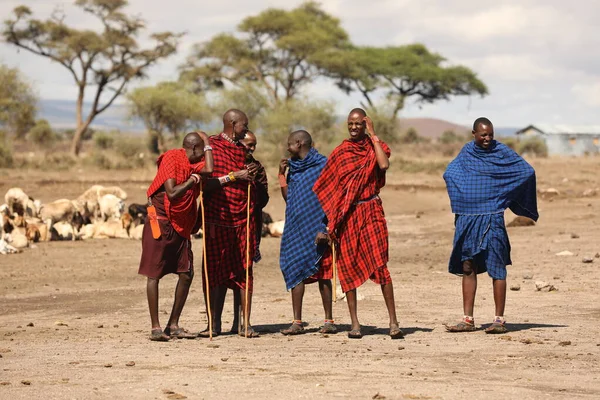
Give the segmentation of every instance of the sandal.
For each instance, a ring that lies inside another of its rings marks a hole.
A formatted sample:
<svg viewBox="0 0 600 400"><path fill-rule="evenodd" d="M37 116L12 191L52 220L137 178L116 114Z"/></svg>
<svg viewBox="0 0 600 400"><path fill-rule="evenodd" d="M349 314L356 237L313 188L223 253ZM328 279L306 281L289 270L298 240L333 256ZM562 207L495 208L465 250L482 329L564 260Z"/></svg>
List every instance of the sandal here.
<svg viewBox="0 0 600 400"><path fill-rule="evenodd" d="M288 328L280 330L280 332L284 335L296 335L305 333L305 332L302 321L294 321Z"/></svg>
<svg viewBox="0 0 600 400"><path fill-rule="evenodd" d="M348 332L348 338L353 339L361 339L362 337L362 333L360 329L355 329Z"/></svg>
<svg viewBox="0 0 600 400"><path fill-rule="evenodd" d="M255 338L260 337L260 334L257 332L251 327L250 326L248 330L248 334L247 338ZM237 334L240 336L245 337L245 331L244 327L241 327L241 329L239 333Z"/></svg>
<svg viewBox="0 0 600 400"><path fill-rule="evenodd" d="M198 337L198 334L193 334L191 333L187 330L183 328L179 327L173 330L169 327L168 326L165 330L165 334L170 336L171 338L184 339L194 339Z"/></svg>
<svg viewBox="0 0 600 400"><path fill-rule="evenodd" d="M210 338L210 334L208 329L202 331L197 334L197 337L202 338ZM220 335L220 332L214 331L212 333L212 337L216 337Z"/></svg>
<svg viewBox="0 0 600 400"><path fill-rule="evenodd" d="M394 324L391 328L390 326L389 336L393 339L400 339L404 337L404 335L403 331L399 328L398 324Z"/></svg>
<svg viewBox="0 0 600 400"><path fill-rule="evenodd" d="M505 325L505 321L495 320L489 327L485 329L485 333L488 334L503 334L508 332L508 330Z"/></svg>
<svg viewBox="0 0 600 400"><path fill-rule="evenodd" d="M320 328L319 333L324 334L335 334L338 332L337 328L333 322L325 322L323 326Z"/></svg>
<svg viewBox="0 0 600 400"><path fill-rule="evenodd" d="M447 332L472 332L477 330L477 329L474 324L475 323L470 323L463 320L464 321L461 321L455 325L450 325L444 324L445 328L446 328Z"/></svg>
<svg viewBox="0 0 600 400"><path fill-rule="evenodd" d="M161 328L155 328L157 329L152 329L151 334L149 338L152 341L166 342L170 340L170 337L163 332Z"/></svg>

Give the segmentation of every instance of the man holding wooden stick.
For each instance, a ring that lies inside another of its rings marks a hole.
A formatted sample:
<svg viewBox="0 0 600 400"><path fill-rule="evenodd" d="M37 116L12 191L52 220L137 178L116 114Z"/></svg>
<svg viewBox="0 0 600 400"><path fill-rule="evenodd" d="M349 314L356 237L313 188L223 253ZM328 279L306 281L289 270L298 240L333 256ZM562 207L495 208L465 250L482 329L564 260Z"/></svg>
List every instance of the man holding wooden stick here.
<svg viewBox="0 0 600 400"><path fill-rule="evenodd" d="M257 337L258 335L249 324L253 283L252 272L252 261L254 257L256 239L255 234L254 212L257 197L254 182L257 172L256 164L246 164L246 150L240 142L245 136L248 130L248 118L241 110L231 109L223 115L223 132L209 138L210 144L220 156L215 157L212 178L208 180L203 194L205 210L205 228L206 252L208 276L208 282L204 282L203 288L210 291L210 305L213 321L213 336L220 335L222 327L221 320L227 289L242 290L241 307L244 313L245 327L240 333L248 337ZM211 335L208 330L200 333L203 338Z"/></svg>

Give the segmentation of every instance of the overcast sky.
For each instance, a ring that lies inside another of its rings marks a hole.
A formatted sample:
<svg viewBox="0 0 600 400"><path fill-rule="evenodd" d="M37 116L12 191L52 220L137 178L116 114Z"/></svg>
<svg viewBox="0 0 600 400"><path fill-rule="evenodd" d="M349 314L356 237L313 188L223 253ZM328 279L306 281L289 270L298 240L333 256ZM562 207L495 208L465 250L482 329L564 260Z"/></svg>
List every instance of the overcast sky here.
<svg viewBox="0 0 600 400"><path fill-rule="evenodd" d="M487 97L455 98L451 101L421 106L410 104L400 114L406 117L433 117L468 125L478 116L487 116L498 126L520 126L534 122L576 124L600 124L600 7L600 1L592 0L565 1L561 0L361 0L322 0L324 9L339 18L354 44L384 46L420 42L447 58L450 63L466 65L475 71L488 86L490 93ZM235 30L235 26L246 16L255 14L268 7L290 8L302 2L289 0L225 0L219 1L185 0L130 0L129 12L142 15L151 31L187 31L177 55L163 62L149 71L150 78L140 84L148 84L177 78L177 66L183 62L194 43L207 40L216 33ZM0 42L0 62L19 68L34 82L40 96L45 99L75 99L75 89L69 73L61 67ZM79 27L88 27L95 21L74 9L72 1L50 0L0 0L0 14L4 19L15 6L22 4L30 6L38 18L45 18L59 5L68 16L67 21ZM307 89L307 95L337 101L339 114L343 114L359 103L360 95L344 96L334 85L318 84Z"/></svg>

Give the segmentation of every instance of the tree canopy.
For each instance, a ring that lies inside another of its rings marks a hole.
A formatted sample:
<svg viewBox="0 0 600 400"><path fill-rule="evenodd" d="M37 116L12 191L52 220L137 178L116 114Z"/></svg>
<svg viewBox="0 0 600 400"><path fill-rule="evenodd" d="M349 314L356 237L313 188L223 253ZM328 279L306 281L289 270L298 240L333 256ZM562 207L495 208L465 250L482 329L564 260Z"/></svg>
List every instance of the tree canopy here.
<svg viewBox="0 0 600 400"><path fill-rule="evenodd" d="M75 29L65 24L65 16L57 11L50 18L43 20L33 18L31 9L22 5L13 10L13 19L6 20L3 36L7 42L60 64L70 72L78 88L76 108L76 119L77 127L70 147L73 154L79 154L83 135L96 116L111 106L116 98L122 94L128 83L145 76L146 70L152 65L176 52L176 48L181 34L169 32L154 33L150 37L157 43L151 48L140 48L136 39L145 28L145 23L141 18L125 15L124 10L128 3L126 0L76 0L74 4L98 19L103 27L101 33L88 29ZM87 116L82 115L86 91L94 86L92 97L92 106Z"/></svg>
<svg viewBox="0 0 600 400"><path fill-rule="evenodd" d="M185 89L181 84L174 82L162 82L155 86L138 88L127 95L129 105L130 115L141 119L151 135L156 135L158 143L158 149L161 153L167 150L164 133L169 132L174 138L178 139L180 133L203 122L211 121L211 114L206 103L202 97Z"/></svg>
<svg viewBox="0 0 600 400"><path fill-rule="evenodd" d="M365 107L375 107L373 96L376 91L382 89L394 105L393 118L403 107L407 98L414 97L418 103L432 103L439 100L449 100L451 96L477 95L483 96L488 94L487 86L469 68L462 66L445 66L446 59L437 53L432 53L421 43L402 46L394 46L382 48L372 47L360 47L332 52L318 61L320 66L330 78L334 79L339 88L348 93L356 91L362 94Z"/></svg>
<svg viewBox="0 0 600 400"><path fill-rule="evenodd" d="M196 45L194 52L183 69L182 78L195 82L200 90L220 88L227 84L240 85L251 83L259 85L266 95L272 105L298 97L302 87L322 75L315 61L334 49L342 49L349 46L348 35L341 26L339 20L323 11L316 2L307 2L292 10L270 8L257 15L245 18L238 26L239 35L222 33L217 35L207 42Z"/></svg>
<svg viewBox="0 0 600 400"><path fill-rule="evenodd" d="M35 123L37 98L31 85L23 77L17 69L10 68L0 64L0 124L10 132L14 133L15 137L22 138Z"/></svg>

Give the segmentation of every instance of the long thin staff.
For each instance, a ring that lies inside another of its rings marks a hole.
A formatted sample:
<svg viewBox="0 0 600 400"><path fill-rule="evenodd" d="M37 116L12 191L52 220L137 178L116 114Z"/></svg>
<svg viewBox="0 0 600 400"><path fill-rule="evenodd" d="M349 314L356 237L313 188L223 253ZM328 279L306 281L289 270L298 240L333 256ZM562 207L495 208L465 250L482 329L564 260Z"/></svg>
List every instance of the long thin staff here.
<svg viewBox="0 0 600 400"><path fill-rule="evenodd" d="M248 325L249 321L248 310L249 283L250 247L250 211L251 189L251 184L249 181L248 186L247 216L246 233L246 275L245 298L244 316L245 338L249 337L248 336Z"/></svg>
<svg viewBox="0 0 600 400"><path fill-rule="evenodd" d="M333 241L331 246L332 250L333 270L333 301L337 303L337 272L336 251L335 244Z"/></svg>
<svg viewBox="0 0 600 400"><path fill-rule="evenodd" d="M207 264L206 240L205 219L205 215L203 199L203 190L202 181L200 181L200 204L201 208L202 228L202 234L203 256L203 265L205 281L206 289L206 299L208 314L209 324L209 337L212 342L213 327L212 326L213 322L212 315L210 297L210 291L209 278Z"/></svg>

